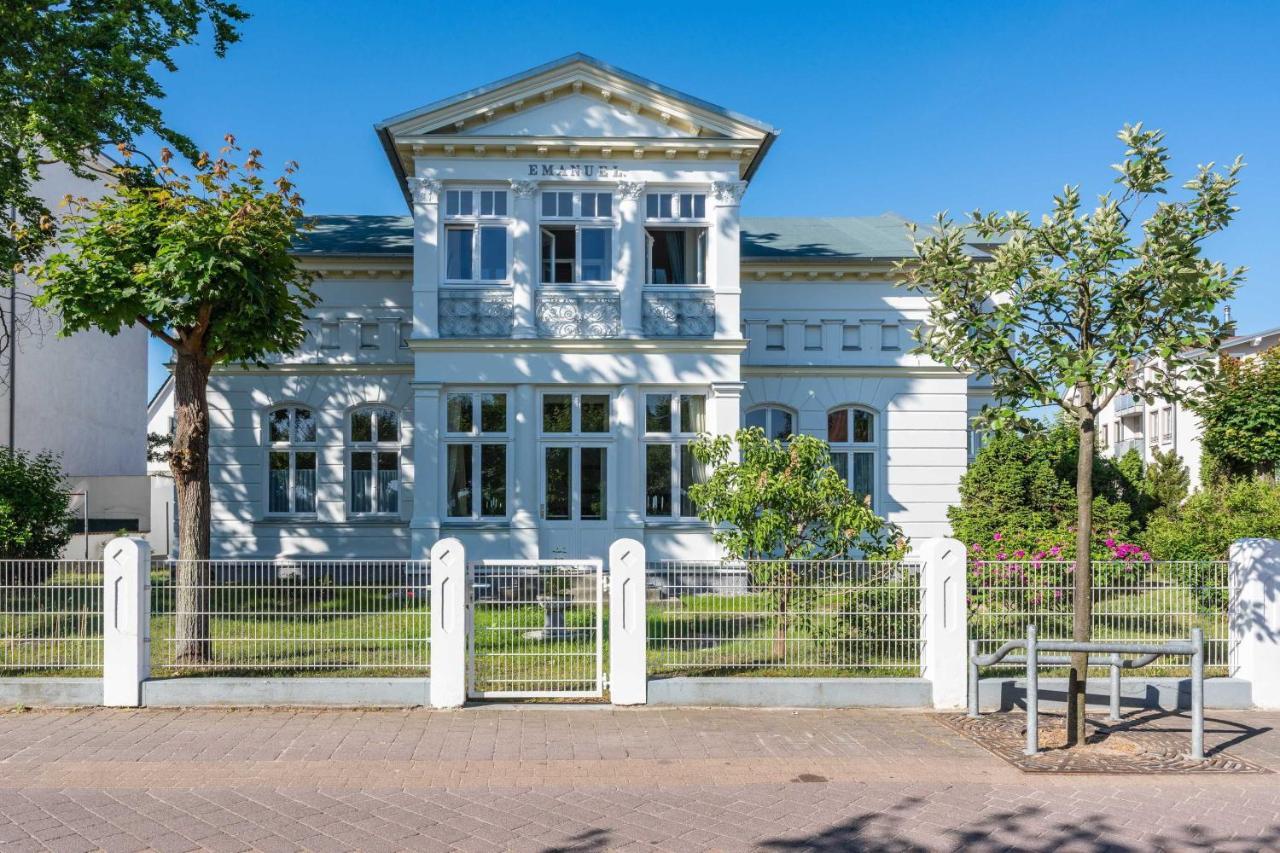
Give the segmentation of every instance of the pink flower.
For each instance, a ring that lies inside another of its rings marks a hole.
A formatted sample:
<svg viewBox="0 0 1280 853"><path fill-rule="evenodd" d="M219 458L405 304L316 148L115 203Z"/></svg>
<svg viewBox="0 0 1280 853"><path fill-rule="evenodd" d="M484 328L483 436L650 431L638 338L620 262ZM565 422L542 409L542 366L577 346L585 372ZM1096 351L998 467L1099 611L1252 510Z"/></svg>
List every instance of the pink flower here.
<svg viewBox="0 0 1280 853"><path fill-rule="evenodd" d="M1014 557L1018 559L1023 559L1026 555L1025 550L1020 549L1014 552Z"/></svg>
<svg viewBox="0 0 1280 853"><path fill-rule="evenodd" d="M976 553L981 552L982 548L980 544L975 543L971 546L971 550Z"/></svg>
<svg viewBox="0 0 1280 853"><path fill-rule="evenodd" d="M1003 537L1001 532L996 532L992 538L996 541L1001 541Z"/></svg>
<svg viewBox="0 0 1280 853"><path fill-rule="evenodd" d="M1105 546L1109 548L1115 548L1117 544L1113 538L1107 538L1104 543Z"/></svg>
<svg viewBox="0 0 1280 853"><path fill-rule="evenodd" d="M1056 545L1051 547L1049 552L1052 556L1057 557L1061 554L1061 546Z"/></svg>
<svg viewBox="0 0 1280 853"><path fill-rule="evenodd" d="M1004 551L997 553L997 559L1002 561L1007 559L1007 555Z"/></svg>
<svg viewBox="0 0 1280 853"><path fill-rule="evenodd" d="M1057 589L1059 590L1055 590L1054 595L1055 600L1061 600L1063 596L1063 593L1061 589Z"/></svg>

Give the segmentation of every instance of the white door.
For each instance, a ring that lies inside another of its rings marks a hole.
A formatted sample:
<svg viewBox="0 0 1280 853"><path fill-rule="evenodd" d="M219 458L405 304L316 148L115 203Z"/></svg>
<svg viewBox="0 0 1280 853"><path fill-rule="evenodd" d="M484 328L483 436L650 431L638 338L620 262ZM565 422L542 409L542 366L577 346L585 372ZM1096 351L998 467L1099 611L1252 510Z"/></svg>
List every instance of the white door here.
<svg viewBox="0 0 1280 853"><path fill-rule="evenodd" d="M540 553L544 559L560 559L598 556L611 539L612 523L609 517L609 466L610 448L603 442L568 441L542 444L541 451Z"/></svg>

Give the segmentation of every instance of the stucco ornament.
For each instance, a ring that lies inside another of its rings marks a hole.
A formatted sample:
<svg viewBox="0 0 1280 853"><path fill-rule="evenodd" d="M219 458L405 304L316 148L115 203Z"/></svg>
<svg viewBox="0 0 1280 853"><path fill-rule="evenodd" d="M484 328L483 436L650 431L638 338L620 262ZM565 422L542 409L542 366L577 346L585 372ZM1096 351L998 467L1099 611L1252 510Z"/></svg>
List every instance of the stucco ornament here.
<svg viewBox="0 0 1280 853"><path fill-rule="evenodd" d="M443 185L440 180L429 177L409 177L407 180L414 202L420 204L432 204L438 202Z"/></svg>
<svg viewBox="0 0 1280 853"><path fill-rule="evenodd" d="M644 192L646 185L644 181L622 181L618 183L618 194L622 198L633 200L640 198Z"/></svg>
<svg viewBox="0 0 1280 853"><path fill-rule="evenodd" d="M744 181L714 181L711 186L712 194L715 201L726 204L739 204L748 184Z"/></svg>
<svg viewBox="0 0 1280 853"><path fill-rule="evenodd" d="M473 337L492 338L510 337L513 333L514 311L512 294L499 292L487 293L441 292L439 300L440 337L469 338Z"/></svg>
<svg viewBox="0 0 1280 853"><path fill-rule="evenodd" d="M643 301L642 322L642 334L647 337L712 337L715 331L715 305L713 295L663 293L659 294L645 294Z"/></svg>
<svg viewBox="0 0 1280 853"><path fill-rule="evenodd" d="M616 294L541 294L538 299L536 317L539 337L552 338L583 338L592 339L617 337L621 333L620 297Z"/></svg>
<svg viewBox="0 0 1280 853"><path fill-rule="evenodd" d="M511 185L514 196L522 198L528 198L533 196L537 193L539 185L537 181L525 180L512 180Z"/></svg>

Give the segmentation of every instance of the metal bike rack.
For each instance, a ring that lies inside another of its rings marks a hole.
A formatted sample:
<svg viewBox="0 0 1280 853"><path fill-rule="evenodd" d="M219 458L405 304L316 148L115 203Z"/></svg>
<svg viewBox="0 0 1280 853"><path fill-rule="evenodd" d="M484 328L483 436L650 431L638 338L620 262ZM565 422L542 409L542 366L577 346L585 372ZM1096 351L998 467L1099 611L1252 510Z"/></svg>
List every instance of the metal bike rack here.
<svg viewBox="0 0 1280 853"><path fill-rule="evenodd" d="M1204 649L1202 628L1193 628L1189 640L1150 644L1130 642L1090 642L1038 640L1035 625L1028 625L1026 638L1007 642L988 655L977 655L977 640L969 640L969 670L968 685L969 717L979 718L979 668L1001 662L1025 664L1027 685L1027 731L1025 755L1038 754L1038 666L1070 665L1070 658L1064 655L1046 655L1041 652L1087 652L1089 666L1108 666L1110 670L1110 696L1109 721L1120 721L1120 674L1122 669L1135 669L1146 666L1163 656L1188 656L1191 662L1191 699L1192 709L1191 758L1199 760L1204 758ZM1010 657L1012 651L1025 649L1025 656ZM1132 658L1121 658L1124 654L1138 655ZM1094 653L1108 657L1097 658Z"/></svg>

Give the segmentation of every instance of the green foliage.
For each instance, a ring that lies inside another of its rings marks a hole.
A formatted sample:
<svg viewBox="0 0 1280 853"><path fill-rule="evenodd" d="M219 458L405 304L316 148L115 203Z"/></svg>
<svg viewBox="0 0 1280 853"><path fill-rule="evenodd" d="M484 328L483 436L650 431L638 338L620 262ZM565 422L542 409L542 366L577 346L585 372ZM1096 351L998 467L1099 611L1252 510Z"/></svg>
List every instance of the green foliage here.
<svg viewBox="0 0 1280 853"><path fill-rule="evenodd" d="M65 335L93 327L113 335L136 322L180 352L196 355L203 362L259 362L268 355L293 351L303 341L305 309L315 305L311 274L298 268L291 253L303 205L290 179L297 166L291 163L270 186L260 175L259 151L251 150L242 166L225 158L237 148L231 136L217 158L202 153L194 163L194 176L182 175L169 165L170 153L162 152L162 165L153 169L118 169L116 192L97 200L76 200L66 221L72 226L68 251L53 256L37 272L44 285L36 303L56 309Z"/></svg>
<svg viewBox="0 0 1280 853"><path fill-rule="evenodd" d="M1075 482L1079 440L1075 425L1062 418L1047 428L1035 427L1026 431L1003 430L994 434L980 450L960 482L960 503L947 509L954 536L968 545L986 546L1000 536L1000 549L1010 553L1020 550L1030 554L1060 546L1059 558L1066 559L1073 553L1072 532L1078 514ZM1139 489L1142 474L1140 458L1135 454L1118 461L1095 455L1093 470L1095 489L1093 512L1098 532L1095 545L1096 556L1111 556L1103 540L1130 537L1140 525L1146 502Z"/></svg>
<svg viewBox="0 0 1280 853"><path fill-rule="evenodd" d="M1161 514L1154 517L1145 534L1145 543L1150 551L1162 560L1223 560L1227 558L1230 544L1235 539L1257 537L1280 538L1280 484L1267 478L1253 478L1212 483L1191 495L1175 513Z"/></svg>
<svg viewBox="0 0 1280 853"><path fill-rule="evenodd" d="M237 25L248 17L235 3L216 0L9 0L0 7L0 128L0 260L4 269L35 258L55 235L53 214L33 191L41 164L59 160L83 178L89 175L97 153L112 145L124 146L148 131L189 156L195 156L195 146L184 136L167 127L155 102L165 96L155 73L176 70L172 53L195 40L202 23L212 28L214 54L222 57L228 45L238 39Z"/></svg>
<svg viewBox="0 0 1280 853"><path fill-rule="evenodd" d="M1203 423L1202 443L1205 461L1213 474L1237 477L1261 474L1274 475L1280 468L1280 349L1271 349L1251 358L1239 359L1223 354L1218 372L1206 383L1202 396L1194 405Z"/></svg>
<svg viewBox="0 0 1280 853"><path fill-rule="evenodd" d="M57 557L72 537L68 511L69 495L58 458L50 452L32 455L20 450L0 449L0 559L52 559Z"/></svg>
<svg viewBox="0 0 1280 853"><path fill-rule="evenodd" d="M148 432L146 457L148 462L168 462L171 453L172 439L171 434Z"/></svg>
<svg viewBox="0 0 1280 853"><path fill-rule="evenodd" d="M1151 463L1147 465L1142 475L1142 491L1150 499L1152 512L1159 513L1175 512L1188 495L1190 486L1190 476L1187 467L1174 450L1163 452L1155 450Z"/></svg>
<svg viewBox="0 0 1280 853"><path fill-rule="evenodd" d="M816 560L845 558L856 552L872 557L898 556L906 549L899 528L876 515L867 503L855 496L831 465L828 444L812 436L794 435L786 442L769 440L759 428L740 429L736 436L741 461L732 461L732 439L728 436L703 436L691 445L696 460L713 471L704 483L691 486L690 494L702 518L718 526L715 538L733 558L744 559Z"/></svg>

